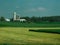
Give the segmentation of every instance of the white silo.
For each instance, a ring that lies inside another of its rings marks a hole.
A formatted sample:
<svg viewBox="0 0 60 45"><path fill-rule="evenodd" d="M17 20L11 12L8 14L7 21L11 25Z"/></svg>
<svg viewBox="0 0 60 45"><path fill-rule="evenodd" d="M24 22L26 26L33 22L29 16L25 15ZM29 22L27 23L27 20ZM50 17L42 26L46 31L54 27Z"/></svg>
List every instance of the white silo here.
<svg viewBox="0 0 60 45"><path fill-rule="evenodd" d="M14 14L13 19L15 22L16 18L16 12L14 12L13 16Z"/></svg>

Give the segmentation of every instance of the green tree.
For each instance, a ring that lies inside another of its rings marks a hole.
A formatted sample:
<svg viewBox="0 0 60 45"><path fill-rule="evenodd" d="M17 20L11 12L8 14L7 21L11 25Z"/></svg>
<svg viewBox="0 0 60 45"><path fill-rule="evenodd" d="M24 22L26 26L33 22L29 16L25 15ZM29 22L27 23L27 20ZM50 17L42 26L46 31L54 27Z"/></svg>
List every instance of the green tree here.
<svg viewBox="0 0 60 45"><path fill-rule="evenodd" d="M2 17L1 16L0 21L5 21L5 19L6 18Z"/></svg>

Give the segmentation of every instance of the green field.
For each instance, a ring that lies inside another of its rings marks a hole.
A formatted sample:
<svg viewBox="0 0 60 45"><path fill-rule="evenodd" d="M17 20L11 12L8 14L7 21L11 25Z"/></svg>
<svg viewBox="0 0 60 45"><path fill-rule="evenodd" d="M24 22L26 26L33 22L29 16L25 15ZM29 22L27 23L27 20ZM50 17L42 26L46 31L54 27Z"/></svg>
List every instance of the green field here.
<svg viewBox="0 0 60 45"><path fill-rule="evenodd" d="M48 33L42 32L35 32L29 31L29 29L38 30L42 30L49 31L50 30L54 32L59 32L60 33L60 22L51 22L47 23L47 22L33 23L29 23L25 22L26 23L16 22L0 22L0 45L60 45L60 34Z"/></svg>
<svg viewBox="0 0 60 45"><path fill-rule="evenodd" d="M60 27L60 22L48 22L50 23L45 22L35 23L29 23L25 22L27 23L17 22L0 22L0 27Z"/></svg>
<svg viewBox="0 0 60 45"><path fill-rule="evenodd" d="M52 29L58 29L56 30L60 29L60 28L28 28L24 27L26 28L20 27L0 27L0 44L3 45L60 45L60 34L54 34L50 33L36 32L32 32L28 30L31 29L36 29L34 30L39 29L49 29L47 30Z"/></svg>

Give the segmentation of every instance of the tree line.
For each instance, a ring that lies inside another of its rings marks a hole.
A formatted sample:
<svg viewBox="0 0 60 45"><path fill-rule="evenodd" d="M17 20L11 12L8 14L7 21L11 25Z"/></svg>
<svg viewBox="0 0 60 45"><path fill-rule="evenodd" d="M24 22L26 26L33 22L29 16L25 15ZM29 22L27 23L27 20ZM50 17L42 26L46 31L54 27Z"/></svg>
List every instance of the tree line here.
<svg viewBox="0 0 60 45"><path fill-rule="evenodd" d="M60 22L60 16L55 16L43 17L38 17L32 16L34 17L22 17L20 18L24 18L28 21L26 22L38 22L36 23L43 22Z"/></svg>
<svg viewBox="0 0 60 45"><path fill-rule="evenodd" d="M37 22L35 23L44 22L60 22L60 16L55 16L43 17L37 17L33 16L31 17L25 16L27 17L21 17L22 20L22 18L27 20L27 22ZM5 17L0 17L0 21L5 21ZM9 19L12 21L13 21L13 18Z"/></svg>

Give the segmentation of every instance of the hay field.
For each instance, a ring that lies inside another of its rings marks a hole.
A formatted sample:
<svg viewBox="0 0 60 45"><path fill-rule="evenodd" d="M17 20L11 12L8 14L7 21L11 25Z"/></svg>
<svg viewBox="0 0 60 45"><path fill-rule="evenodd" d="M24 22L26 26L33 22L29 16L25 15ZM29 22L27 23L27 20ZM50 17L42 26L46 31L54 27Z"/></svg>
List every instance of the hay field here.
<svg viewBox="0 0 60 45"><path fill-rule="evenodd" d="M60 29L59 27L57 28L28 28L20 27L22 28L18 27L0 27L0 44L3 45L60 45L60 34L56 34L48 33L38 32L40 33L36 32L30 32L29 29Z"/></svg>

